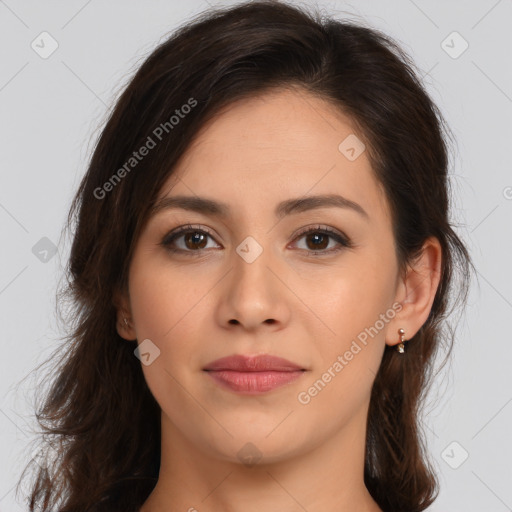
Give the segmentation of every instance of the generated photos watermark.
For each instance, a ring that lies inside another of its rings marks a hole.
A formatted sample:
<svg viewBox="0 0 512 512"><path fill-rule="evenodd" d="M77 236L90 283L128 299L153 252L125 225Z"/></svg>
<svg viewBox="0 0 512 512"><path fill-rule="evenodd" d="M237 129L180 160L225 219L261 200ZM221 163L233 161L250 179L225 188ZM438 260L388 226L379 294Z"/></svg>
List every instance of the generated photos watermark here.
<svg viewBox="0 0 512 512"><path fill-rule="evenodd" d="M183 104L180 109L175 109L175 115L173 115L166 121L157 126L147 138L143 145L137 151L133 151L132 156L100 187L94 189L93 194L95 198L101 200L105 198L125 176L129 173L157 146L158 142L162 141L166 134L169 134L179 123L197 104L197 100L191 97L187 101L187 103Z"/></svg>
<svg viewBox="0 0 512 512"><path fill-rule="evenodd" d="M313 398L319 394L327 385L334 378L353 360L355 356L361 352L363 348L367 346L369 336L373 339L385 326L391 320L401 311L403 307L400 302L395 302L385 313L381 313L373 326L366 328L357 335L357 340L353 339L349 348L342 355L338 355L335 361L307 390L299 392L297 398L300 404L305 405L309 404Z"/></svg>

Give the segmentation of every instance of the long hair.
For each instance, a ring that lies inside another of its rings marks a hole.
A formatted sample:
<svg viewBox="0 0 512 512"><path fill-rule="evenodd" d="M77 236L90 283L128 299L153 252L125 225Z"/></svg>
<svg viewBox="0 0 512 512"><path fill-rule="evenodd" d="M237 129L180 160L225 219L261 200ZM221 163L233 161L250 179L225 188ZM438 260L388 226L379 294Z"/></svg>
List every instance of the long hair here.
<svg viewBox="0 0 512 512"><path fill-rule="evenodd" d="M28 500L30 510L73 512L138 511L157 483L160 461L160 410L146 383L133 346L117 334L114 294L127 289L128 270L135 245L159 191L201 127L229 103L280 88L295 88L325 100L352 119L367 148L372 170L385 191L391 209L393 232L400 272L419 254L426 238L436 236L442 247L441 278L428 320L408 343L404 356L387 346L373 386L368 416L364 484L384 512L419 512L430 506L438 492L438 482L423 445L420 414L439 347L453 344L453 331L447 332L445 320L455 306L465 304L469 286L470 256L450 221L448 130L441 114L425 90L410 58L390 37L363 24L339 20L280 1L263 0L203 12L176 30L145 59L118 99L97 139L88 167L73 200L66 225L73 235L71 251L66 271L66 288L58 300L69 300L69 332L58 349L60 357L53 356L53 381L35 415L42 430L41 444L48 452L47 463L36 466ZM132 162L133 152L149 143L149 136L154 145L145 157Z"/></svg>

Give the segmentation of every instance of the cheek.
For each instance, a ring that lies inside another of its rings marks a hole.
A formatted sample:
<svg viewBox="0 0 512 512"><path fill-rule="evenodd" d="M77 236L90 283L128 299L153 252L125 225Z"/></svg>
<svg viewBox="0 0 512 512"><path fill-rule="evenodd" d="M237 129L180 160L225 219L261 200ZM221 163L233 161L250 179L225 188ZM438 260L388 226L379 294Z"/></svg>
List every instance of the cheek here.
<svg viewBox="0 0 512 512"><path fill-rule="evenodd" d="M144 259L134 257L130 271L130 298L133 317L139 344L148 338L158 348L159 354L151 364L142 366L146 380L156 400L163 406L162 399L166 402L179 399L179 383L186 384L183 380L183 369L194 364L193 356L198 352L201 338L199 330L201 323L197 321L201 306L201 298L204 293L202 288L186 274L178 272L164 263L151 258Z"/></svg>
<svg viewBox="0 0 512 512"><path fill-rule="evenodd" d="M330 329L330 337L339 340L345 340L374 325L379 318L391 307L394 295L394 286L392 266L386 268L385 262L380 268L373 264L369 264L368 259L364 259L359 255L354 255L351 260L344 262L343 266L329 273L317 274L314 286L305 285L304 294L309 298L308 302Z"/></svg>
<svg viewBox="0 0 512 512"><path fill-rule="evenodd" d="M193 389L194 382L200 369L197 361L199 352L204 349L204 334L201 330L202 323L197 320L205 315L204 304L204 293L213 286L197 276L194 278L189 274L181 272L164 264L134 259L130 273L130 295L132 311L139 343L146 339L151 340L160 351L159 356L149 365L143 365L142 369L149 389L160 406L178 424L184 420L180 415L186 412L185 417L197 414L197 407L184 390ZM176 418L177 410L181 412Z"/></svg>
<svg viewBox="0 0 512 512"><path fill-rule="evenodd" d="M388 324L381 320L391 305L388 299L391 294L377 274L350 272L352 273L325 282L324 294L316 296L316 306L312 305L319 313L323 322L329 327L329 336L314 336L310 330L310 337L315 340L317 357L315 367L310 378L300 390L296 400L312 417L323 418L329 416L331 424L326 430L344 425L360 411L361 415L370 398L372 386L381 361L385 345L385 332ZM391 321L391 314L386 318Z"/></svg>
<svg viewBox="0 0 512 512"><path fill-rule="evenodd" d="M347 391L356 388L363 393L369 393L375 375L378 369L385 346L385 339L389 324L396 314L396 308L393 308L394 286L393 262L383 259L379 264L376 257L369 254L366 258L361 253L353 256L353 263L348 263L327 278L320 281L309 303L327 328L327 336L316 336L320 364L316 376L329 370L337 376L331 381L336 383L330 387L338 389L341 398ZM329 375L325 375L325 380L329 380ZM312 330L309 335L314 336Z"/></svg>
<svg viewBox="0 0 512 512"><path fill-rule="evenodd" d="M130 271L130 297L133 315L138 337L149 338L165 342L181 324L190 322L197 314L195 310L205 293L205 289L209 289L208 276L195 276L190 272L182 271L175 265L171 265L160 256L148 257L144 262L142 258L134 258Z"/></svg>

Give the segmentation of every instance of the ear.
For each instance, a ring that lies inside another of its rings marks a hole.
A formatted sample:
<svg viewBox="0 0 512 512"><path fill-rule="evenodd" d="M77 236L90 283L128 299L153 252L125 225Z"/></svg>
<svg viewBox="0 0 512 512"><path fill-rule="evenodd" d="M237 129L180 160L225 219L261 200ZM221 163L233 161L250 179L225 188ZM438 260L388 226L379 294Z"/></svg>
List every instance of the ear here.
<svg viewBox="0 0 512 512"><path fill-rule="evenodd" d="M437 238L431 237L425 241L420 256L409 266L405 277L400 280L395 299L403 307L390 324L386 344L393 346L400 342L399 329L404 329L404 339L409 340L418 332L429 316L440 280L442 252L441 246Z"/></svg>
<svg viewBox="0 0 512 512"><path fill-rule="evenodd" d="M113 302L116 309L116 330L121 337L129 341L133 341L137 339L133 324L129 298L127 293L116 290L113 297Z"/></svg>

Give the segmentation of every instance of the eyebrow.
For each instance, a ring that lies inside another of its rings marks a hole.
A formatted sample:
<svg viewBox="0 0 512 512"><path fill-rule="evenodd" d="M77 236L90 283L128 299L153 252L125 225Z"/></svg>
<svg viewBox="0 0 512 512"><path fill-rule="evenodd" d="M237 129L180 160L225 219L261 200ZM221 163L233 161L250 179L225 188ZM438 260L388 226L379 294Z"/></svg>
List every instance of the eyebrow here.
<svg viewBox="0 0 512 512"><path fill-rule="evenodd" d="M307 196L300 198L289 199L281 202L275 207L275 216L279 219L289 215L316 209L330 207L349 209L358 213L367 220L369 220L369 214L359 204L340 195L334 194L325 194L327 195ZM151 210L151 216L155 215L163 210L172 209L181 209L226 218L230 216L231 212L230 206L224 203L201 197L195 196L170 196L159 199Z"/></svg>

